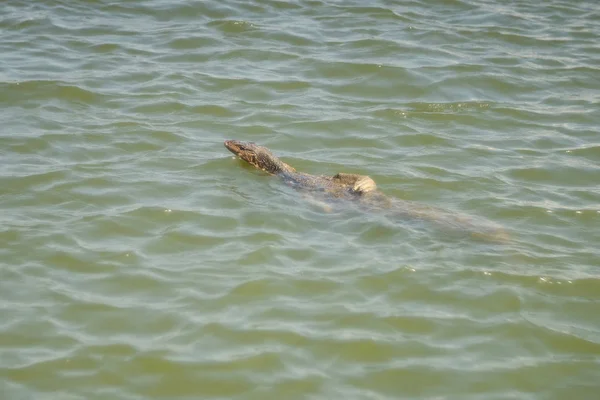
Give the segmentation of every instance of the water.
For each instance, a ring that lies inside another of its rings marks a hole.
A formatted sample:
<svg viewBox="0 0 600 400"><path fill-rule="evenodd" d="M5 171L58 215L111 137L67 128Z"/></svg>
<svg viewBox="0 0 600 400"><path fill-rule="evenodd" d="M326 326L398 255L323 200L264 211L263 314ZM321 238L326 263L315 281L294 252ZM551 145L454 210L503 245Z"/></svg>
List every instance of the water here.
<svg viewBox="0 0 600 400"><path fill-rule="evenodd" d="M598 129L600 125L600 7L593 1L413 1L409 2L233 1L20 1L0 4L0 390L2 399L561 399L596 399L600 386L600 145ZM233 158L222 145L228 137L265 144L298 170L316 174L355 173L370 175L387 195L502 224L512 237L509 243L491 243L452 233L426 222L399 220L342 206L325 213L319 204Z"/></svg>

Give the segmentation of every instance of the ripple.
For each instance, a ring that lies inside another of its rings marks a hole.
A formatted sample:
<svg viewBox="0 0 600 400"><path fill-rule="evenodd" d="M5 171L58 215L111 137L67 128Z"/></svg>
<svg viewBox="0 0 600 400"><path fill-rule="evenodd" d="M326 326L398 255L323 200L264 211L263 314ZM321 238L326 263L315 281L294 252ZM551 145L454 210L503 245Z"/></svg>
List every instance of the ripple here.
<svg viewBox="0 0 600 400"><path fill-rule="evenodd" d="M33 98L40 100L48 100L55 99L70 102L89 104L99 100L100 94L72 85L68 85L63 82L57 81L25 81L21 82L1 85L0 87L6 94L11 96L13 100L24 101Z"/></svg>
<svg viewBox="0 0 600 400"><path fill-rule="evenodd" d="M214 27L223 32L224 33L242 33L249 32L253 31L256 27L256 25L250 22L241 20L216 20L218 21L213 21L208 24L209 27Z"/></svg>
<svg viewBox="0 0 600 400"><path fill-rule="evenodd" d="M561 186L587 187L595 183L598 171L594 168L562 168L560 174L565 174L562 176L556 176L560 173L554 169L537 167L539 168L524 168L509 170L507 174L517 180L535 183L553 183L555 184L559 182ZM578 178L567 180L563 179L567 176L575 176Z"/></svg>

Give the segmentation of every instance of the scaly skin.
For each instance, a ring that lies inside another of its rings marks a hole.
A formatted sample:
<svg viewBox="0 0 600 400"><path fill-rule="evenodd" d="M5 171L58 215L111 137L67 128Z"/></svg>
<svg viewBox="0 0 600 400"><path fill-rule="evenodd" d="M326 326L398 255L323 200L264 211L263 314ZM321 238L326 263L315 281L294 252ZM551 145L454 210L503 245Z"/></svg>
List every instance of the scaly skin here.
<svg viewBox="0 0 600 400"><path fill-rule="evenodd" d="M250 164L270 174L278 176L291 186L300 189L315 191L322 191L334 197L338 197L357 198L367 193L371 193L376 191L376 184L370 177L353 174L339 173L333 176L317 176L298 172L292 167L282 161L277 157L273 155L269 149L254 143L237 141L238 140L228 140L224 143L226 148L239 157Z"/></svg>
<svg viewBox="0 0 600 400"><path fill-rule="evenodd" d="M368 209L385 209L405 218L413 218L432 221L447 227L469 231L472 235L503 242L508 241L508 236L504 229L487 221L477 221L469 216L459 215L431 207L397 199L391 199L377 189L376 184L370 177L361 175L341 173L331 176L317 176L299 172L273 155L269 149L254 143L234 140L227 140L223 143L227 149L237 156L255 167L268 173L279 177L287 184L297 189L307 191L320 193L330 199L342 199L354 201Z"/></svg>

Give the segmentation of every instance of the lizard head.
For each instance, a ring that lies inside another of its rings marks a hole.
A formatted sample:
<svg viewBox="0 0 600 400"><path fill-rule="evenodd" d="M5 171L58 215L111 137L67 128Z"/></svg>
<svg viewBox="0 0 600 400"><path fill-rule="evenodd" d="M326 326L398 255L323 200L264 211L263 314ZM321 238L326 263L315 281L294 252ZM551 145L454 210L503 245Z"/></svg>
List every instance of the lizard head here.
<svg viewBox="0 0 600 400"><path fill-rule="evenodd" d="M265 147L256 144L252 142L244 142L236 140L227 140L223 143L227 149L240 158L257 168L269 173L274 174L282 172L290 172L295 170L288 165L284 163L277 157L272 154L270 150Z"/></svg>

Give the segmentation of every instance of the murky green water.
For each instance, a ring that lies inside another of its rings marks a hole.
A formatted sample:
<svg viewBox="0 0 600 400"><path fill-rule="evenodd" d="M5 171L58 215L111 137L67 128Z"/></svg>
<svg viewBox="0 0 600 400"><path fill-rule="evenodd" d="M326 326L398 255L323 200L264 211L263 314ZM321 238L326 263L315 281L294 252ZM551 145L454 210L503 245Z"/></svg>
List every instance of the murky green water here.
<svg viewBox="0 0 600 400"><path fill-rule="evenodd" d="M595 1L413 1L409 2L313 1L20 1L0 3L0 390L2 399L588 399L597 399L600 388L600 9ZM387 195L502 224L513 238L509 243L490 243L443 229L428 221L395 219L342 205L328 212L290 188L232 158L222 144L228 137L265 144L297 169L316 174L348 172L370 175Z"/></svg>

